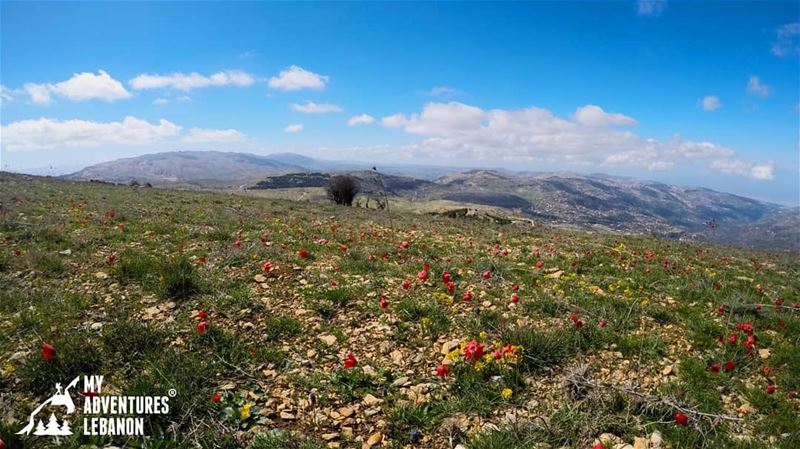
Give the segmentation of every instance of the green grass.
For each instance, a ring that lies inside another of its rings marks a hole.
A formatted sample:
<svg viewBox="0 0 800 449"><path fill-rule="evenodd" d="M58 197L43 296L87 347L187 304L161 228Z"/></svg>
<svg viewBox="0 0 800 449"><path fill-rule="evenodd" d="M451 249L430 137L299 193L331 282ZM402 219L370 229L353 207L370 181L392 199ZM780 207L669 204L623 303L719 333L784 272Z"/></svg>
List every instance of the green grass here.
<svg viewBox="0 0 800 449"><path fill-rule="evenodd" d="M175 388L170 414L146 417L149 439L75 437L63 440L61 447L76 449L103 447L170 449L319 448L330 442L354 448L379 429L389 447L452 448L451 441L472 448L588 448L601 433L610 432L629 443L658 429L668 448L797 448L799 400L789 395L800 388L800 314L789 307L800 302L800 261L796 254L767 253L651 238L494 224L470 219L448 219L218 193L140 189L1 174L0 202L10 205L0 221L0 394L3 401L0 435L10 447L47 449L45 440L7 436L54 387L81 374L102 374L115 393L162 395ZM693 419L688 427L675 425L669 407L646 407L639 396L621 393L619 388L673 400L696 411L734 415L745 400L750 408L743 425L750 441L739 424ZM485 345L484 358L468 361L459 348L447 361L441 347L475 339ZM584 368L586 377L605 386L594 389L566 387L565 377ZM751 321L757 341L752 355L742 344L747 335L735 326ZM492 351L511 345L523 347L514 356L495 359ZM39 350L44 341L57 347L56 359L43 361ZM710 373L709 366L731 360L737 365L731 372ZM448 295L440 276L447 270L456 284L455 295ZM651 383L611 376L622 371L650 377ZM331 418L329 411L353 408L350 418ZM423 284L416 276L428 262L430 279ZM209 325L203 334L197 332L200 309ZM342 364L351 351L359 361L348 370ZM513 285L519 285L520 304L510 304ZM442 379L435 374L445 360L451 372ZM736 346L716 340L737 332ZM665 363L675 363L673 375L661 375ZM377 406L363 403L367 394L381 399ZM466 289L476 294L471 303L460 300ZM118 217L104 225L106 211L114 209ZM252 404L252 416L242 417L240 407ZM450 428L453 422L470 423L463 431ZM312 256L301 260L296 251L305 247ZM271 273L261 271L265 260L275 265ZM764 391L770 381L778 387L772 396ZM328 344L317 338L324 333L336 337ZM519 421L510 428L505 416L516 416ZM573 314L584 324L579 330L570 318ZM210 400L215 393L225 396L219 404ZM480 278L486 269L493 271L490 280ZM378 306L380 297L387 297L388 308ZM786 308L772 307L778 297Z"/></svg>

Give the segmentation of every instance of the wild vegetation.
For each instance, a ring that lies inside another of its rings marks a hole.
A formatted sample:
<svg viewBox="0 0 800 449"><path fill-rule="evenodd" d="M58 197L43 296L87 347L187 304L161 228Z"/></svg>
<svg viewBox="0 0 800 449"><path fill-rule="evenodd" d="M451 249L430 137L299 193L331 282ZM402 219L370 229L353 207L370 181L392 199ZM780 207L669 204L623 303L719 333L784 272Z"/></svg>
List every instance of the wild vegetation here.
<svg viewBox="0 0 800 449"><path fill-rule="evenodd" d="M0 174L0 437L9 449L53 447L54 438L15 436L33 409L52 392L53 385L84 374L105 375L104 394L159 395L174 388L169 414L147 416L147 439L82 436L80 418L72 422L74 435L57 441L60 447L312 449L329 447L512 448L707 448L800 448L800 260L796 254L760 252L627 235L595 234L350 208L230 195L104 185Z"/></svg>

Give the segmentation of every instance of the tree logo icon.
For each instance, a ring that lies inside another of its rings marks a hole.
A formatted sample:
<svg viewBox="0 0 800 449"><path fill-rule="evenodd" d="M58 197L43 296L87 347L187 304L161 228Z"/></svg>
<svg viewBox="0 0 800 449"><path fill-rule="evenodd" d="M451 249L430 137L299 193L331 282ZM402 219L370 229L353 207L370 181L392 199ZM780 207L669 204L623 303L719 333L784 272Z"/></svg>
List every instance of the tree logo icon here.
<svg viewBox="0 0 800 449"><path fill-rule="evenodd" d="M61 424L53 412L50 415L46 425L40 418L37 422L37 415L47 406L63 406L66 410L66 414L72 414L75 410L75 406L69 393L70 389L75 387L79 381L78 376L62 390L62 385L58 382L55 387L56 393L35 409L30 415L28 424L16 434L21 435L29 435L31 434L39 436L67 436L72 435L72 430L65 419Z"/></svg>

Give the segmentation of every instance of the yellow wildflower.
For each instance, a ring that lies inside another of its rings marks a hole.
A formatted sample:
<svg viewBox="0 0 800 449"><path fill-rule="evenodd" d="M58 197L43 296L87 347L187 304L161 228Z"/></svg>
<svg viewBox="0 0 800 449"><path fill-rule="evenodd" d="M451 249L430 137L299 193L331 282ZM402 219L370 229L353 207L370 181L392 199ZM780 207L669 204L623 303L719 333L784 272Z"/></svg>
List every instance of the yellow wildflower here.
<svg viewBox="0 0 800 449"><path fill-rule="evenodd" d="M248 419L251 415L251 411L252 405L249 403L245 403L240 409L240 416L242 420L244 420Z"/></svg>
<svg viewBox="0 0 800 449"><path fill-rule="evenodd" d="M14 366L12 364L8 363L7 363L3 365L2 374L5 375L3 376L12 374L15 370Z"/></svg>
<svg viewBox="0 0 800 449"><path fill-rule="evenodd" d="M486 339L488 334L484 331L481 331L479 335L479 339L481 340L485 340Z"/></svg>
<svg viewBox="0 0 800 449"><path fill-rule="evenodd" d="M512 396L513 392L510 388L506 388L502 390L501 394L503 398L508 399Z"/></svg>

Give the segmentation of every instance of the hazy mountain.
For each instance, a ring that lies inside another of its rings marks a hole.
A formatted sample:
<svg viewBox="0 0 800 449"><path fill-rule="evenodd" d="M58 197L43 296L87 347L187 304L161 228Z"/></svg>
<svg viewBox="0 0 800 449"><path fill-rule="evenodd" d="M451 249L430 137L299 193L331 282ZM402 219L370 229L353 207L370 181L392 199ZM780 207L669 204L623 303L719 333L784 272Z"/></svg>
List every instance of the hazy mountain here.
<svg viewBox="0 0 800 449"><path fill-rule="evenodd" d="M623 178L590 176L567 173L545 174L511 174L488 170L474 170L450 174L431 181L382 174L380 180L387 194L416 201L447 200L468 205L501 207L521 216L533 218L549 224L659 235L663 237L692 239L773 249L799 249L800 210L698 187L676 186L661 183ZM299 173L267 178L252 188L259 189L278 189L320 187L325 185L329 175L320 173L306 174ZM359 171L350 173L359 180L365 192L378 192L381 187L374 172Z"/></svg>
<svg viewBox="0 0 800 449"><path fill-rule="evenodd" d="M134 180L140 183L150 182L155 185L168 184L210 186L225 184L234 185L256 181L267 176L309 170L305 167L294 163L307 161L300 155L279 155L275 157L241 153L210 151L178 151L152 154L100 163L85 168L75 173L64 176L69 179L96 180L127 183Z"/></svg>
<svg viewBox="0 0 800 449"><path fill-rule="evenodd" d="M673 238L692 238L768 248L799 249L800 210L699 187L678 186L600 174L516 172L489 170L461 171L453 168L410 165L381 165L379 174L372 170L372 164L347 161L326 161L291 153L264 155L207 151L180 151L147 155L97 164L67 176L72 179L97 180L126 183L132 180L160 185L203 187L249 187L257 189L281 189L323 187L331 173L348 172L357 178L366 194L382 193L415 201L446 200L466 205L481 205L505 208L515 214L552 224L640 233L650 233ZM716 222L715 229L706 225L711 219Z"/></svg>

